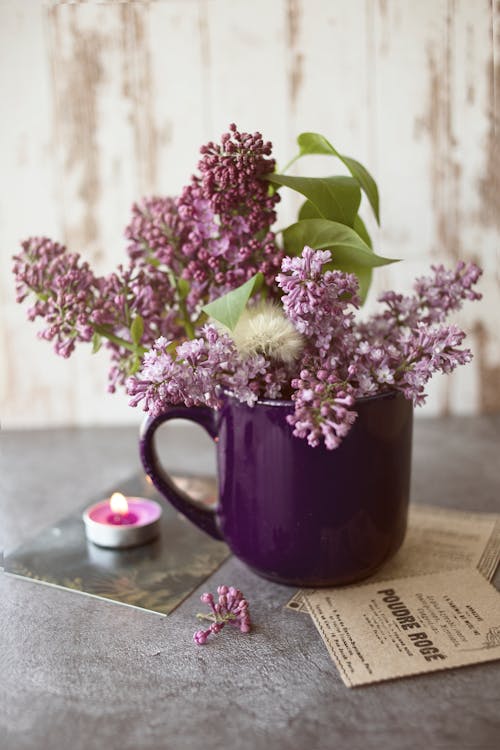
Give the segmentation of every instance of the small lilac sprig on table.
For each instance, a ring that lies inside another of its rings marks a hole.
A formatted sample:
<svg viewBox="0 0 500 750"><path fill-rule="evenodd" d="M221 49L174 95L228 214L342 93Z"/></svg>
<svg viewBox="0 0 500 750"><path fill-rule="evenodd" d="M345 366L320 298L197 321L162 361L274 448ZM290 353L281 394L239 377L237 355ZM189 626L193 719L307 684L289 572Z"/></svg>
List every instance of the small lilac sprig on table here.
<svg viewBox="0 0 500 750"><path fill-rule="evenodd" d="M195 631L193 638L194 642L199 645L204 645L210 635L219 633L227 623L237 628L243 633L250 633L251 625L248 603L239 589L222 585L217 588L218 600L216 604L213 594L207 592L201 595L200 600L209 606L211 613L207 614L198 613L197 618L211 621L212 623L208 629Z"/></svg>

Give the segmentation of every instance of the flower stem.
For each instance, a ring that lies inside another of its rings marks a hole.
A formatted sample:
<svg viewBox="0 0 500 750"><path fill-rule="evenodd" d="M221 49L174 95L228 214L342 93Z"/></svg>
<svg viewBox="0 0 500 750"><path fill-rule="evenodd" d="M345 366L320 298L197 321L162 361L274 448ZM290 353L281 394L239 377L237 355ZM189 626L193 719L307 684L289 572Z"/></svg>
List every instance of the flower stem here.
<svg viewBox="0 0 500 750"><path fill-rule="evenodd" d="M197 612L196 617L201 620L207 620L212 622L216 622L216 617L212 614L208 614L198 613Z"/></svg>
<svg viewBox="0 0 500 750"><path fill-rule="evenodd" d="M192 323L184 300L179 300L179 308L181 312L182 316L182 324L189 339L195 339L195 330Z"/></svg>
<svg viewBox="0 0 500 750"><path fill-rule="evenodd" d="M124 348L131 352L141 356L145 354L147 350L146 348L137 345L118 336L107 330L105 326L95 326L95 332L112 342L119 346Z"/></svg>
<svg viewBox="0 0 500 750"><path fill-rule="evenodd" d="M282 168L280 173L283 174L301 157L301 153L298 153Z"/></svg>

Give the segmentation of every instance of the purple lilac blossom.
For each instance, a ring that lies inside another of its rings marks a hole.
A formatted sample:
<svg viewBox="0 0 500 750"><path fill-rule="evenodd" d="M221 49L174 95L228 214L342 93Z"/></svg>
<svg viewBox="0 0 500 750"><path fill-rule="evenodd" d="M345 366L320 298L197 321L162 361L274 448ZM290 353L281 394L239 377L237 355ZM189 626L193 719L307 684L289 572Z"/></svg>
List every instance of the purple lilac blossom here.
<svg viewBox="0 0 500 750"><path fill-rule="evenodd" d="M308 339L299 377L292 379L292 399L295 404L294 413L287 418L296 437L306 438L311 446L316 447L323 439L328 449L335 449L348 432L357 415L351 408L354 403L354 388L347 379L349 362L355 349L354 320L354 310L359 306L358 283L355 275L323 269L332 260L330 250L314 250L306 245L300 257L282 259L282 271L277 277L277 283L283 291L282 303L286 314L299 332Z"/></svg>
<svg viewBox="0 0 500 750"><path fill-rule="evenodd" d="M140 344L144 348L151 347L156 339L162 336L170 338L180 337L185 334L179 322L179 309L175 292L167 276L154 266L137 267L132 263L126 268L119 266L117 271L99 280L100 293L103 301L102 306L93 317L92 321L127 342L131 342L130 327L135 317L141 316L144 326ZM130 374L136 370L140 359L140 353L131 351L113 340L106 342L106 347L111 353L112 366L108 374L109 383L108 390L113 393L118 385L123 385Z"/></svg>
<svg viewBox="0 0 500 750"><path fill-rule="evenodd" d="M408 400L412 400L415 405L420 405L424 403L426 396L424 389L425 385L435 372L450 373L459 365L465 364L471 361L472 355L469 349L461 349L460 347L466 334L456 326L442 326L432 329L424 324L419 323L412 336L401 342L400 364L396 365L392 384L394 389L402 392Z"/></svg>
<svg viewBox="0 0 500 750"><path fill-rule="evenodd" d="M258 272L262 272L268 285L272 286L283 255L270 228L276 219L275 206L279 199L278 193L270 194L268 182L260 178L274 170L275 162L270 156L272 147L271 142L264 142L260 134L241 133L231 124L228 133L223 134L220 145L210 142L200 149L202 157L198 165L200 174L193 176L190 184L184 188L177 202L177 208L182 224L180 247L185 259L183 277L191 282L190 305L200 300L213 299L240 285Z"/></svg>
<svg viewBox="0 0 500 750"><path fill-rule="evenodd" d="M178 337L184 333L178 323L179 311L176 305L175 294L168 277L154 266L145 264L141 269L131 264L128 268L118 267L117 271L106 277L96 277L79 255L68 253L65 247L47 238L32 238L22 243L22 253L14 257L14 273L16 277L17 300L21 302L31 293L35 293L36 301L27 311L30 320L42 317L49 326L39 333L40 338L55 340L54 349L59 356L70 357L78 341L89 342L96 333L120 339L126 344L131 344L130 327L135 317L141 315L144 324L141 345L148 348L160 336ZM111 353L112 365L109 375L109 390L114 391L118 383L122 384L137 365L137 358L144 349L135 352L111 339L106 344Z"/></svg>
<svg viewBox="0 0 500 750"><path fill-rule="evenodd" d="M173 273L180 275L183 267L179 249L179 238L182 231L182 223L178 215L177 202L175 198L154 196L145 198L132 206L132 218L125 230L125 237L129 240L128 253L131 259L136 263L141 265L148 264L156 265L161 264L171 269Z"/></svg>
<svg viewBox="0 0 500 750"><path fill-rule="evenodd" d="M210 615L198 614L198 618L203 619L212 620L212 623L208 629L196 631L193 636L194 642L198 645L204 645L210 635L216 634L222 630L227 623L238 629L243 633L249 633L251 629L251 623L248 603L240 590L236 588L223 585L217 588L218 598L218 602L216 603L213 595L209 592L202 594L200 598L203 603L208 605L211 611Z"/></svg>
<svg viewBox="0 0 500 750"><path fill-rule="evenodd" d="M328 371L324 369L314 372L304 368L300 373L300 377L292 380L292 386L295 390L293 397L295 404L294 413L287 418L289 423L294 427L293 435L300 438L306 438L310 446L317 447L323 440L328 449L335 449L348 433L356 418L356 412L351 409L355 402L352 385L342 382L335 370ZM311 361L313 368L315 363Z"/></svg>
<svg viewBox="0 0 500 750"><path fill-rule="evenodd" d="M314 250L306 245L300 257L284 257L282 263L282 272L276 276L277 285L283 290L282 302L285 313L299 332L308 339L307 349L321 356L338 351L339 346L343 348L349 343L350 335L354 320L353 310L359 307L358 282L355 274L348 274L335 270L324 270L323 266L331 262L331 253L327 250Z"/></svg>
<svg viewBox="0 0 500 750"><path fill-rule="evenodd" d="M289 396L290 389L291 373L292 369L290 365L281 365L274 362L270 363L266 362L265 372L256 376L252 382L252 386L260 396L269 399L281 399Z"/></svg>
<svg viewBox="0 0 500 750"><path fill-rule="evenodd" d="M478 300L482 295L472 288L480 278L482 271L476 264L459 261L455 268L447 270L442 266L432 266L433 275L417 279L414 284L415 295L402 295L391 291L380 295L379 300L386 308L356 325L357 348L350 366L351 372L357 379L356 397L360 397L387 390L399 390L416 405L422 405L426 398L424 387L435 372L449 373L457 366L469 362L472 358L471 350L459 348L466 334L455 326L441 325L450 313L461 308L464 300Z"/></svg>
<svg viewBox="0 0 500 750"><path fill-rule="evenodd" d="M355 276L323 269L331 260L330 252L305 247L301 258L284 258L277 282L283 293L282 303L287 316L308 341L296 370L275 366L261 355L243 359L228 336L207 325L196 339L184 342L177 293L170 275L140 252L139 244L133 252L131 265L103 278L96 277L77 254L68 254L63 246L46 238L32 238L22 244L23 252L14 258L18 302L34 291L37 300L27 313L31 319L42 317L49 325L39 335L55 342L56 353L68 357L78 341L89 341L95 332L108 337L113 364L110 374L110 391L138 368L143 347L157 344L145 355L142 373L127 380L133 406L143 401L144 409L155 415L174 403L218 405L217 386L229 389L241 400L253 405L258 397L285 398L291 385L295 411L290 420L296 436L306 438L313 447L323 440L330 450L338 446L356 418L354 400L389 390L399 391L418 406L425 401L425 385L435 372L447 373L471 360L470 350L461 348L465 334L455 326L442 325L448 314L460 308L464 300L481 298L473 288L482 273L476 265L459 262L454 270L433 266L434 275L416 280L413 295L406 296L389 291L379 298L385 308L364 322L354 321L354 310L359 304ZM129 326L138 315L145 322L140 347L132 345ZM162 241L153 250L167 262L169 250ZM153 245L158 236L153 233L147 241ZM134 235L147 234L143 228Z"/></svg>
<svg viewBox="0 0 500 750"><path fill-rule="evenodd" d="M68 358L78 341L90 341L96 333L106 339L111 354L110 391L137 371L145 347L154 347L145 355L142 373L127 380L133 406L143 401L144 409L156 414L173 403L218 405L217 386L228 388L245 403L253 404L258 397L284 398L292 394L296 409L290 420L296 434L314 446L323 440L328 448L335 449L356 419L355 400L386 391L400 391L417 405L424 403L426 383L435 372L448 373L473 357L468 349L461 348L465 334L458 327L443 325L450 312L460 309L464 301L482 297L474 288L482 272L475 264L459 262L454 270L432 265L433 274L416 280L412 296L389 291L378 299L385 307L363 323L353 316L359 304L357 277L325 268L333 260L330 251L304 248L301 258L284 257L271 230L278 198L262 177L274 169L270 143L264 143L260 134L240 133L233 124L218 145L210 143L201 148L200 174L194 177L178 199L151 197L133 206L132 219L126 230L131 265L105 277L96 277L78 254L68 254L63 246L46 238L31 238L22 244L22 252L13 258L18 302L22 302L32 291L37 299L28 312L29 319L43 318L48 326L38 335L53 342L56 353ZM185 341L201 323L200 306L243 282L260 270L265 275L268 296L278 298L281 288L284 313L307 341L300 362L278 367L263 356L241 357L230 338L207 325L194 340ZM145 327L138 345L132 342L130 326L139 315ZM179 284L180 277L190 281L186 297Z"/></svg>
<svg viewBox="0 0 500 750"><path fill-rule="evenodd" d="M465 300L475 301L481 299L481 294L472 288L478 281L483 271L475 264L459 261L454 269L446 269L441 265L431 265L432 275L417 278L414 283L414 295L405 295L391 291L386 292L380 296L378 301L385 304L385 310L372 316L368 322L370 335L376 328L385 338L401 328L416 329L418 324L432 325L443 322L451 312L458 311Z"/></svg>
<svg viewBox="0 0 500 750"><path fill-rule="evenodd" d="M28 310L28 319L35 320L38 316L45 320L47 327L38 334L41 338L55 342L54 347L56 354L68 358L74 350L77 341L87 342L91 340L94 332L90 319L93 312L99 305L98 281L90 269L88 263L81 261L79 254L68 254L65 247L44 237L34 237L22 242L22 252L14 258L13 272L16 278L16 297L18 302L22 302L33 291L36 296L36 302Z"/></svg>
<svg viewBox="0 0 500 750"><path fill-rule="evenodd" d="M197 318L202 305L240 285L259 271L263 273L267 284L272 288L283 254L270 227L276 219L275 206L280 199L277 193L269 194L269 185L261 176L274 171L275 163L271 157L271 142L264 142L260 134L239 133L234 123L222 137L220 145L210 142L200 149L202 157L198 165L200 174L194 176L178 198L160 197L146 198L133 206L131 220L124 233L129 240L128 251L134 263L160 265L176 277L182 277L191 283L185 305L193 319Z"/></svg>

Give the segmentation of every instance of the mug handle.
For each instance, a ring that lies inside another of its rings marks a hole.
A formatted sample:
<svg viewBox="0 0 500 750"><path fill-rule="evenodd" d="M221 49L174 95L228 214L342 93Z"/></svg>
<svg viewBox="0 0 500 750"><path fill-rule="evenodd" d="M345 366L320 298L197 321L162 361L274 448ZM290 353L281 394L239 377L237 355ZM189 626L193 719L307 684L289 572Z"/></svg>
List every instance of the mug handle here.
<svg viewBox="0 0 500 750"><path fill-rule="evenodd" d="M203 427L215 441L217 434L216 413L207 407L200 406L190 407L180 405L168 409L156 417L150 417L146 419L141 428L140 435L140 456L144 469L158 491L181 513L199 528L217 540L224 540L218 527L215 511L197 504L184 492L178 489L162 466L157 454L154 441L155 432L160 425L167 421L175 419L183 419L191 421Z"/></svg>

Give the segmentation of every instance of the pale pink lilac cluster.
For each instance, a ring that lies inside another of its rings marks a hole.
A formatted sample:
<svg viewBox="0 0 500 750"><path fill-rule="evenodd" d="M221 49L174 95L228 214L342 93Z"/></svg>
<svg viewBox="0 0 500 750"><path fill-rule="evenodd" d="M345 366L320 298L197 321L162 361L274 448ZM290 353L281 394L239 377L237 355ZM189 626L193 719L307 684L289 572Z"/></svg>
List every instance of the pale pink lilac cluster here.
<svg viewBox="0 0 500 750"><path fill-rule="evenodd" d="M297 364L295 377L283 368L272 367L262 356L244 359L238 354L230 337L209 326L205 327L203 337L179 346L175 358L169 354L167 340L146 356L142 372L127 382L133 405L142 402L145 410L152 414L160 413L167 405L182 402L188 405L201 404L218 407L218 387L230 389L239 399L253 405L258 397L291 397L295 407L289 418L294 434L314 447L324 442L328 450L338 447L356 419L355 403L358 399L387 391L399 391L418 406L425 401L425 385L435 372L448 373L471 359L470 350L461 347L465 334L455 326L441 324L450 311L459 309L465 299L480 299L473 287L481 274L476 265L459 263L454 272L447 272L441 267L433 267L434 275L415 281L415 295L383 294L380 299L385 308L364 322L357 321L354 314L359 304L357 279L354 275L324 269L331 261L331 252L305 247L301 257L283 259L281 273L277 276L284 312L306 341L301 359Z"/></svg>
<svg viewBox="0 0 500 750"><path fill-rule="evenodd" d="M359 306L358 283L355 275L324 269L332 260L329 250L314 250L306 246L300 257L283 259L282 271L277 277L277 282L283 293L282 300L284 311L297 329L308 338L299 376L291 380L295 409L289 420L297 437L306 438L311 446L316 447L323 441L328 449L335 449L348 432L356 417L353 407L355 400L355 389L350 381L347 365L356 345L354 330L355 321L354 312Z"/></svg>
<svg viewBox="0 0 500 750"><path fill-rule="evenodd" d="M358 373L358 395L371 395L388 388L400 391L417 406L423 404L426 398L425 386L435 372L450 373L456 366L468 363L472 357L470 350L460 348L466 334L454 325L442 325L449 314L460 309L466 300L473 301L481 299L481 295L473 288L480 278L482 271L476 264L459 261L454 269L446 269L441 265L431 267L433 275L417 278L414 284L414 295L398 294L392 291L382 294L379 299L384 308L366 321L357 323L356 334L358 343L352 365Z"/></svg>
<svg viewBox="0 0 500 750"><path fill-rule="evenodd" d="M241 360L229 335L220 332L212 325L206 324L198 336L175 347L165 338L158 339L144 358L141 373L137 376L132 376L127 383L127 391L131 397L130 404L135 406L142 402L144 410L155 417L169 405L183 403L188 406L203 405L215 408L219 405L219 388L229 389L240 401L253 405L259 397L258 382L265 376L269 366L264 357L257 355Z"/></svg>
<svg viewBox="0 0 500 750"><path fill-rule="evenodd" d="M358 282L355 275L333 270L324 270L323 267L332 261L331 253L327 250L314 250L306 246L303 251L301 257L284 257L281 266L282 272L277 275L276 280L283 293L282 302L284 310L299 332L307 338L308 349L317 353L321 357L337 349L338 339L343 343L351 328L354 320L353 309L359 307Z"/></svg>
<svg viewBox="0 0 500 750"><path fill-rule="evenodd" d="M295 404L294 413L288 417L288 421L294 427L293 433L296 437L305 438L312 447L316 447L324 441L325 446L331 450L337 448L349 431L356 418L356 413L353 409L355 402L354 389L352 385L344 381L335 369L329 370L322 368L317 371L317 363L311 358L308 369L301 370L299 377L292 380L293 393L292 398Z"/></svg>
<svg viewBox="0 0 500 750"><path fill-rule="evenodd" d="M300 376L291 381L295 409L289 420L297 437L306 438L313 447L324 440L326 447L332 449L338 446L356 419L354 404L357 399L387 391L400 391L417 406L425 401L425 385L435 372L449 373L457 366L469 362L472 356L470 350L461 347L466 334L457 327L442 324L449 313L460 308L464 300L479 300L481 295L472 288L482 273L475 264L460 262L454 271L447 271L441 266L433 267L433 276L417 279L414 286L415 294L407 296L390 292L379 297L386 309L363 322L357 322L349 309L357 307L356 283L350 274L321 272L321 267L331 260L329 251L315 251L305 247L301 258L285 259L277 280L283 292L283 305L286 313L299 330L305 331L310 341L316 341L316 348L308 346ZM324 336L324 315L315 316L314 311L332 310L329 322L332 334Z"/></svg>
<svg viewBox="0 0 500 750"><path fill-rule="evenodd" d="M414 329L420 324L428 326L443 322L450 313L460 309L465 300L473 301L481 299L481 295L473 288L480 278L482 271L476 264L459 261L453 269L447 269L442 265L431 266L434 275L417 278L414 283L414 295L405 295L391 291L386 292L379 297L379 301L385 304L385 309L370 319L370 333L376 330L383 337L390 336L400 328Z"/></svg>
<svg viewBox="0 0 500 750"><path fill-rule="evenodd" d="M238 629L243 633L249 633L251 629L251 623L248 603L240 590L236 588L223 585L217 588L218 600L216 604L213 594L209 592L202 594L200 598L203 603L208 605L211 611L209 615L201 614L197 615L199 619L211 619L212 623L208 629L195 631L193 638L194 642L199 645L204 645L210 635L219 633L227 623Z"/></svg>

